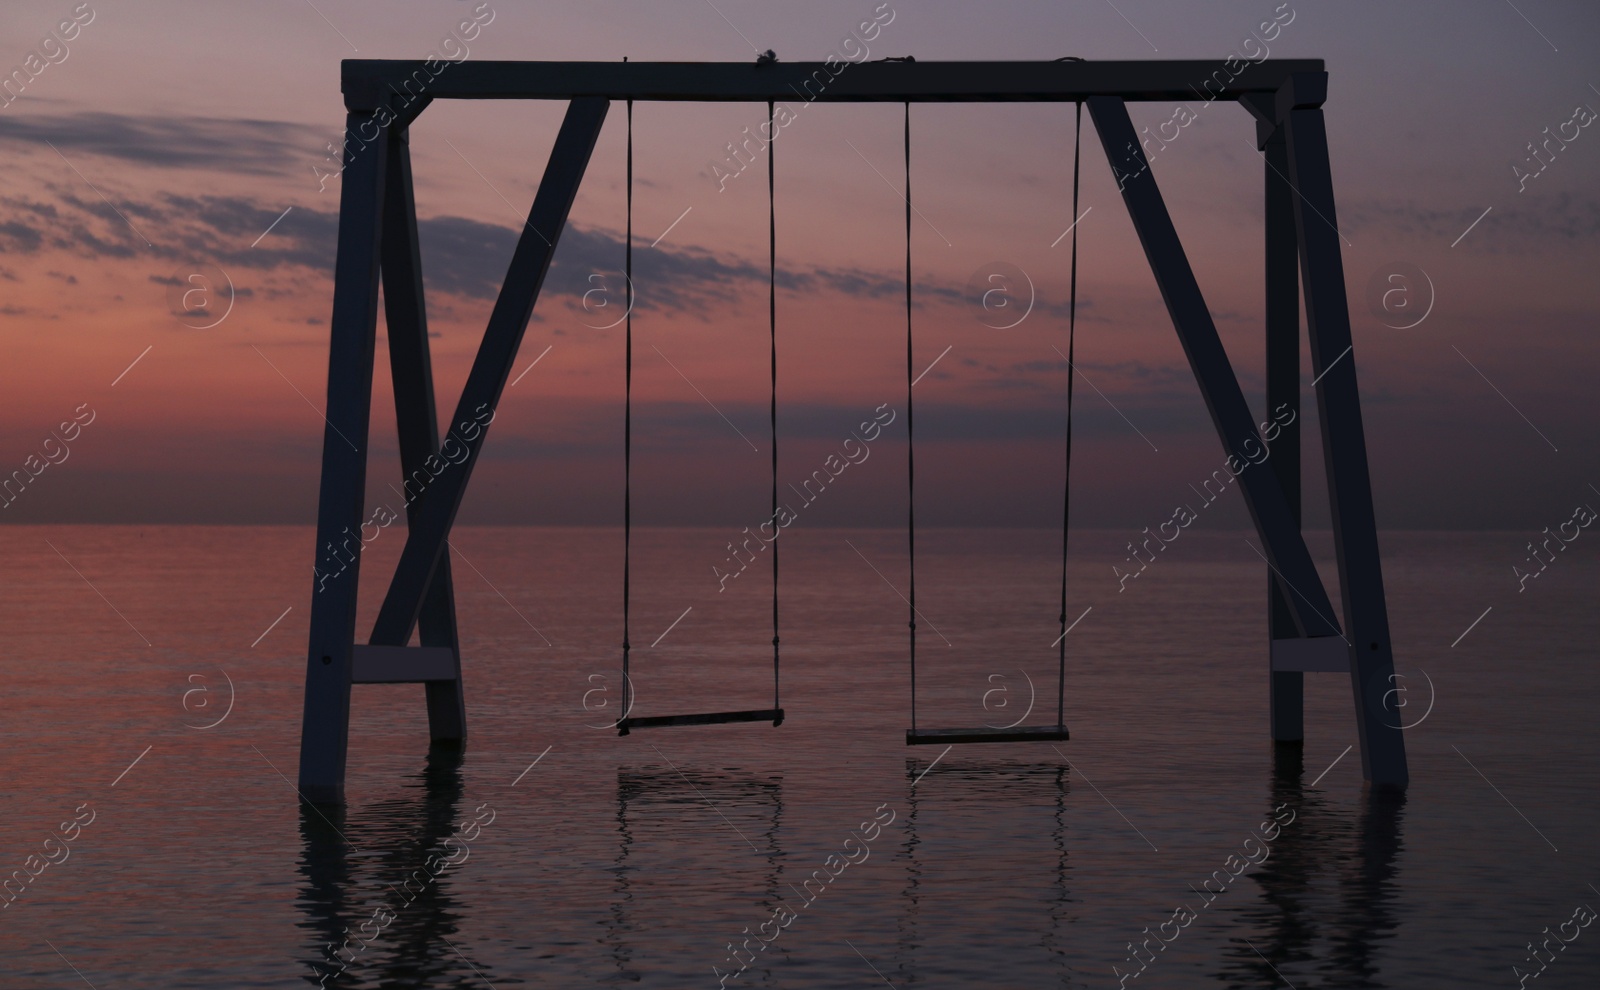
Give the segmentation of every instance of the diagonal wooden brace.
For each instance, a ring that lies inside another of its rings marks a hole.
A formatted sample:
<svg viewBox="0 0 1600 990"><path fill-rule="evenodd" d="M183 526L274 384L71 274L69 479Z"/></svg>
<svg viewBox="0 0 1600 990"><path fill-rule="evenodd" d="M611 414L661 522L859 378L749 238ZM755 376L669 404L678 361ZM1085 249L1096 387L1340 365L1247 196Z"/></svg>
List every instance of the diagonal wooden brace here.
<svg viewBox="0 0 1600 990"><path fill-rule="evenodd" d="M446 549L449 533L496 408L610 103L598 97L571 101L472 368L446 436L423 479L407 478L406 489L411 523L405 547L370 637L371 645L405 645L418 618L426 590Z"/></svg>
<svg viewBox="0 0 1600 990"><path fill-rule="evenodd" d="M1300 636L1340 636L1332 605L1310 555L1284 489L1275 474L1252 463L1252 445L1258 455L1268 448L1259 434L1134 129L1122 97L1098 96L1086 100L1127 208L1226 453L1245 463L1238 476L1243 497L1261 540L1268 563L1293 592L1289 603Z"/></svg>
<svg viewBox="0 0 1600 990"><path fill-rule="evenodd" d="M425 461L440 449L408 138L406 130L395 130L388 141L389 176L384 207L384 236L381 254L381 270L402 476L408 478L425 469ZM427 587L419 617L420 647L445 649L451 659L448 679L434 678L424 681L432 741L457 744L465 740L466 730L459 649L450 564L447 554L439 563ZM407 504L408 528L416 524L417 503Z"/></svg>

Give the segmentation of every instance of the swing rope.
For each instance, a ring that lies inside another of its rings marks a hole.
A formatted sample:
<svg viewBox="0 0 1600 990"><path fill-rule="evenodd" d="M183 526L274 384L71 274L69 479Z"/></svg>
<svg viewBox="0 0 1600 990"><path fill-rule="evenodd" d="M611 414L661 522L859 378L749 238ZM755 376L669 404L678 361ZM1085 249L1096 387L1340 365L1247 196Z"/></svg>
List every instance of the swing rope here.
<svg viewBox="0 0 1600 990"><path fill-rule="evenodd" d="M775 213L774 142L770 142L768 148L769 234L769 324L771 387L770 400L771 482L771 518L776 529L778 500L777 396L776 298L775 277L775 254L776 250ZM773 665L774 691L773 710L780 709L779 694L779 544L776 538L772 541L773 584L772 607L773 629ZM773 127L775 103L768 101L769 124L768 135L776 134Z"/></svg>
<svg viewBox="0 0 1600 990"><path fill-rule="evenodd" d="M1078 238L1076 223L1078 219L1082 105L1079 101L1076 105L1072 206L1074 221L1072 229L1071 259L1070 264L1068 374L1066 401L1065 470L1063 502L1061 590L1060 607L1061 636L1058 642L1058 728L1064 728L1064 693L1067 621L1067 567L1070 512L1070 484L1072 453L1072 427L1073 387L1075 375L1075 332L1078 256Z"/></svg>
<svg viewBox="0 0 1600 990"><path fill-rule="evenodd" d="M622 722L631 710L629 618L631 553L631 387L633 356L631 315L633 304L632 259L633 143L633 100L627 100L625 276L627 309L625 315L625 394L624 467L625 478L624 513L623 622L622 660L623 684Z"/></svg>
<svg viewBox="0 0 1600 990"><path fill-rule="evenodd" d="M911 246L912 214L910 176L911 153L908 100L904 104L904 152L905 248L907 409L908 449L908 492L909 638L911 693L911 714L912 730L916 730L916 646L915 521L914 452L914 421L912 391L914 384L912 317L912 263Z"/></svg>

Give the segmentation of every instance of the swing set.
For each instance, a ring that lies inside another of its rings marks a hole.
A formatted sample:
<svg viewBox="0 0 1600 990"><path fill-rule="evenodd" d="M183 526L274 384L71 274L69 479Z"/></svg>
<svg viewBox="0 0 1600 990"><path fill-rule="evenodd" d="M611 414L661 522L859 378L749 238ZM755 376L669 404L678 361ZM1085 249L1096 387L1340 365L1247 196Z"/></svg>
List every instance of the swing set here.
<svg viewBox="0 0 1600 990"><path fill-rule="evenodd" d="M767 57L750 63L472 62L433 78L415 61L347 60L342 65L347 122L317 540L330 549L362 520L379 286L383 292L402 469L407 479L427 479L407 503L408 536L367 644L355 643L359 556L334 580L321 579L313 596L299 775L300 791L314 803L343 803L351 691L355 683L423 683L433 742L460 744L466 737L459 644L447 547L449 533L487 432L481 414L496 407L611 101L628 106L624 464L623 712L631 712L629 613L631 587L633 102L766 102L770 129L776 104L802 94L807 101L900 103L904 106L909 588L910 744L1065 740L1066 564L1071 484L1063 492L1062 569L1056 724L1006 728L919 729L916 714L915 510L911 218L911 104L927 102L1074 103L1073 214L1077 218L1083 109L1089 114L1226 454L1248 463L1249 445L1271 446L1271 463L1240 471L1238 481L1268 565L1270 727L1275 742L1301 741L1304 672L1349 672L1365 779L1375 787L1404 788L1408 778L1402 730L1389 702L1394 675L1323 117L1327 77L1321 60L1263 60L1238 76L1201 61L916 62L908 58L858 64L836 77L821 63L781 63ZM1184 102L1203 92L1206 99L1236 101L1253 116L1265 165L1267 405L1299 410L1301 287L1337 549L1343 624L1339 622L1301 533L1299 436L1295 429L1263 442L1226 355L1126 109L1127 101ZM452 421L458 455L441 460L409 155L409 126L433 99L562 99L570 102ZM773 700L771 708L622 718L617 730L743 722L784 723L779 691L779 552L773 542ZM771 505L777 511L777 344L775 168L768 144ZM1073 225L1065 454L1070 481L1078 236ZM420 100L408 85L427 76Z"/></svg>

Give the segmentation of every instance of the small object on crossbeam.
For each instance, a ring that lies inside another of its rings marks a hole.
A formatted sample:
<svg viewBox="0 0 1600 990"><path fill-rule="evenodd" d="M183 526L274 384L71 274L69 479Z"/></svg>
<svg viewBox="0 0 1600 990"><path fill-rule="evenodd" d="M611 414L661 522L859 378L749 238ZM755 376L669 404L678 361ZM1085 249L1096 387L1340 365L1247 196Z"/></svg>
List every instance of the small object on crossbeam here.
<svg viewBox="0 0 1600 990"><path fill-rule="evenodd" d="M784 709L774 709L752 710L675 715L624 718L618 725L618 735L629 735L630 729L685 725L702 725L744 722L771 721L774 727L781 725L784 718Z"/></svg>
<svg viewBox="0 0 1600 990"><path fill-rule="evenodd" d="M1022 726L998 729L987 727L944 729L907 729L906 734L906 745L915 745L1009 742L1064 741L1069 739L1068 729L1063 725L1047 725L1043 726Z"/></svg>

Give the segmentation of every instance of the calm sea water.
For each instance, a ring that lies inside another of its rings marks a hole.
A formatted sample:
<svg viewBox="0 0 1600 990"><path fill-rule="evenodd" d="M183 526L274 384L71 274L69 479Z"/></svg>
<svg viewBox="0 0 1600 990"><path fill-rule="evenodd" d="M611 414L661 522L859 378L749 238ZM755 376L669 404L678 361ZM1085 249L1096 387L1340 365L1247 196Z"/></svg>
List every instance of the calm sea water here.
<svg viewBox="0 0 1600 990"><path fill-rule="evenodd" d="M0 916L0 985L7 987L187 988L308 986L353 987L643 986L648 987L1117 987L1177 987L1514 987L1548 933L1577 933L1538 955L1539 987L1594 987L1600 974L1600 928L1571 925L1575 911L1600 906L1597 618L1598 555L1579 540L1522 594L1509 574L1525 555L1523 534L1387 534L1383 540L1396 654L1406 677L1412 786L1402 802L1364 797L1347 676L1307 674L1307 740L1300 756L1276 759L1266 737L1264 567L1240 534L1189 532L1121 594L1110 572L1129 533L1076 533L1068 613L1083 618L1067 638L1066 743L910 748L903 533L793 528L783 539L783 724L610 731L620 703L620 534L608 529L464 529L453 538L471 736L462 755L429 754L421 687L365 685L354 689L348 808L318 813L294 793L313 535L299 528L5 527L1 856L11 881ZM931 727L1054 721L1059 547L1050 532L930 530L919 538L919 724ZM733 531L663 530L636 539L635 715L769 705L772 701L768 559L720 591L711 573ZM402 536L387 530L367 550L363 632ZM1193 911L1160 950L1129 956L1182 906ZM1209 899L1196 892L1215 874L1227 884ZM1315 549L1332 576L1326 536Z"/></svg>

